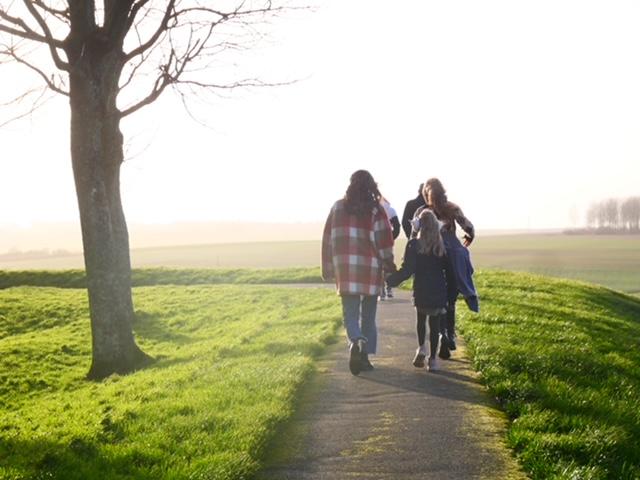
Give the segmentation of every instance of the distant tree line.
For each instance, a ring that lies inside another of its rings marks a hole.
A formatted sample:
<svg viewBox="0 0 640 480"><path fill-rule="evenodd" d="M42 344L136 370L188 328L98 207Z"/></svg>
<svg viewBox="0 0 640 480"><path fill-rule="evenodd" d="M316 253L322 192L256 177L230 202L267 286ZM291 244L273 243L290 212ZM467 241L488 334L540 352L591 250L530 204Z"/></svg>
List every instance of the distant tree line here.
<svg viewBox="0 0 640 480"><path fill-rule="evenodd" d="M587 212L586 219L587 228L593 229L624 232L638 232L640 229L640 197L630 197L625 199L620 199L610 198L591 204Z"/></svg>

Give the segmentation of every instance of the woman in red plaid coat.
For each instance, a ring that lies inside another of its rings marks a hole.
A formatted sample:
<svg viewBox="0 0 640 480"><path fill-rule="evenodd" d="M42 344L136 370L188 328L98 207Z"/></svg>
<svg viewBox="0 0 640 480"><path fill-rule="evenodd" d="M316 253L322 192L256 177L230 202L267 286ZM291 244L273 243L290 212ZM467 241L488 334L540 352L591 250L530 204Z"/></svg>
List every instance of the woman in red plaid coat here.
<svg viewBox="0 0 640 480"><path fill-rule="evenodd" d="M390 273L396 270L393 260L393 239L391 227L384 209L380 204L381 195L371 174L365 170L359 170L352 175L345 197L335 203L331 209L324 228L322 247L322 276L324 280L335 280L342 302L344 323L350 346L349 368L352 374L357 375L363 370L373 369L367 354L376 354L377 332L375 320L377 301L382 283L383 271Z"/></svg>

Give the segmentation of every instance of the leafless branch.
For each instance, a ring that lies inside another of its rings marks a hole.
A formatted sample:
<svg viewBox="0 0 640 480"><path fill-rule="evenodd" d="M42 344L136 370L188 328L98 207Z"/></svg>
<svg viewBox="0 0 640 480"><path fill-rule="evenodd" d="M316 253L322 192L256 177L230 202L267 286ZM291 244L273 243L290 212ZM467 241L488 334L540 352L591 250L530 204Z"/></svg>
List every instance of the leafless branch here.
<svg viewBox="0 0 640 480"><path fill-rule="evenodd" d="M126 26L126 30L129 31L136 21L136 18L139 12L150 0L139 0L132 6Z"/></svg>
<svg viewBox="0 0 640 480"><path fill-rule="evenodd" d="M169 85L173 82L173 80L169 72L172 64L175 60L175 52L172 50L169 58L166 64L160 67L161 75L157 77L151 91L147 96L137 103L129 107L121 112L121 119L133 113L143 107L154 102L162 93L166 88Z"/></svg>
<svg viewBox="0 0 640 480"><path fill-rule="evenodd" d="M60 40L50 39L34 31L23 19L9 15L4 9L0 9L0 19L4 20L6 23L0 23L0 31L2 31L18 37L47 44L53 43L56 48L61 48L63 44Z"/></svg>
<svg viewBox="0 0 640 480"><path fill-rule="evenodd" d="M0 104L0 107L7 107L16 104L20 103L27 98L33 93L38 90L41 90L38 88L33 88L29 90L6 102Z"/></svg>
<svg viewBox="0 0 640 480"><path fill-rule="evenodd" d="M63 44L60 41L55 39L52 35L49 27L46 22L34 6L31 0L23 0L23 2L30 13L39 25L42 30L47 41L52 58L56 66L63 71L69 71L69 64L63 61L60 57L57 50L58 46Z"/></svg>
<svg viewBox="0 0 640 480"><path fill-rule="evenodd" d="M33 3L43 10L65 21L70 21L69 9L62 10L53 8L47 5L41 0L33 0Z"/></svg>
<svg viewBox="0 0 640 480"><path fill-rule="evenodd" d="M158 27L154 33L149 39L148 41L142 44L133 50L129 53L125 55L125 60L127 61L139 55L147 50L156 43L156 42L160 37L166 30L172 12L174 8L175 2L177 0L170 0L166 8L163 18ZM135 13L137 14L137 10Z"/></svg>
<svg viewBox="0 0 640 480"><path fill-rule="evenodd" d="M48 89L44 88L40 94L34 101L30 109L22 114L15 116L4 122L0 124L0 129L11 123L26 117L32 115L34 111L35 111L47 102L51 98L45 98L45 95ZM36 89L31 91L37 91Z"/></svg>
<svg viewBox="0 0 640 480"><path fill-rule="evenodd" d="M4 50L0 52L1 56L2 55L8 56L12 58L18 63L24 65L36 73L44 80L46 84L52 91L68 96L70 94L54 83L53 78L48 77L42 70L19 56L15 51L14 47L9 47Z"/></svg>

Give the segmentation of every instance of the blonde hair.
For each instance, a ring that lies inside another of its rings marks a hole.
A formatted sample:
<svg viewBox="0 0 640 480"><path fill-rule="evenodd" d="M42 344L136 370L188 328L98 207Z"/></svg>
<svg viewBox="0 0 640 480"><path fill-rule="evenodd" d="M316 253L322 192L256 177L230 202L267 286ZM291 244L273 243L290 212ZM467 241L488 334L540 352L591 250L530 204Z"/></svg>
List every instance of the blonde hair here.
<svg viewBox="0 0 640 480"><path fill-rule="evenodd" d="M443 256L445 253L445 249L441 234L440 233L440 225L434 213L430 209L425 209L419 214L420 226L418 240L418 251L422 254L432 254L439 257Z"/></svg>

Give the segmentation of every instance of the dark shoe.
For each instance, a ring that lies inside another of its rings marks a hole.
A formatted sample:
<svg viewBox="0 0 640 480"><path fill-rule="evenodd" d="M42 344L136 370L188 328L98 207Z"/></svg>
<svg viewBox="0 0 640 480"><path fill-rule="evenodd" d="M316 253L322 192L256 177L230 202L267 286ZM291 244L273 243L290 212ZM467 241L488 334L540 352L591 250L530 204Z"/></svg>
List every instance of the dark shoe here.
<svg viewBox="0 0 640 480"><path fill-rule="evenodd" d="M413 360L413 365L417 368L424 368L425 366L426 351L424 348L418 347L415 356Z"/></svg>
<svg viewBox="0 0 640 480"><path fill-rule="evenodd" d="M451 357L451 354L447 344L447 342L444 336L441 342L441 343L438 356L442 359L447 360Z"/></svg>
<svg viewBox="0 0 640 480"><path fill-rule="evenodd" d="M361 352L361 359L360 357L361 363L361 371L370 371L374 369L374 367L370 362L368 358L368 353L364 352Z"/></svg>
<svg viewBox="0 0 640 480"><path fill-rule="evenodd" d="M456 335L454 334L455 335L448 336L448 344L449 350L454 351L457 349L456 342Z"/></svg>
<svg viewBox="0 0 640 480"><path fill-rule="evenodd" d="M349 366L350 372L354 375L358 375L362 370L361 353L358 341L351 343L350 349L350 353Z"/></svg>

